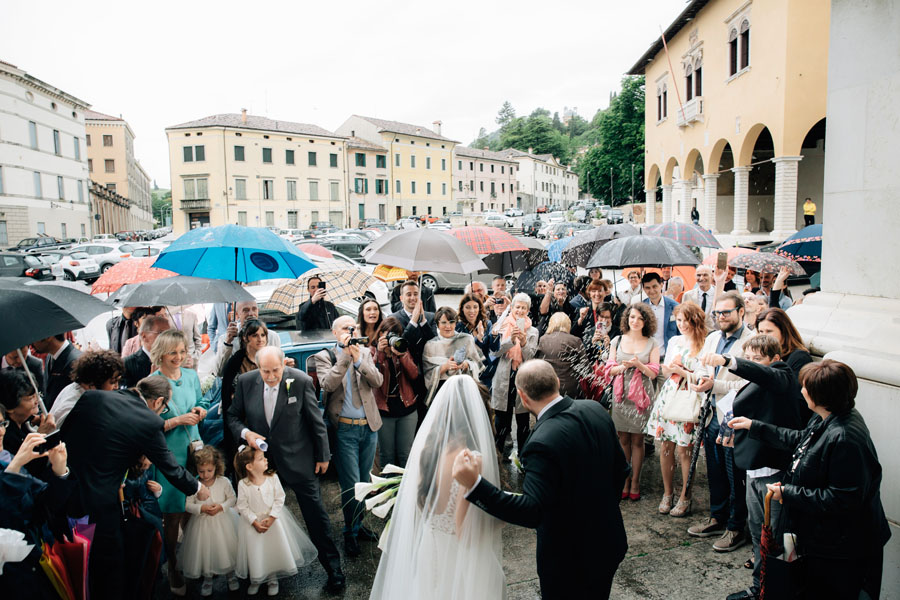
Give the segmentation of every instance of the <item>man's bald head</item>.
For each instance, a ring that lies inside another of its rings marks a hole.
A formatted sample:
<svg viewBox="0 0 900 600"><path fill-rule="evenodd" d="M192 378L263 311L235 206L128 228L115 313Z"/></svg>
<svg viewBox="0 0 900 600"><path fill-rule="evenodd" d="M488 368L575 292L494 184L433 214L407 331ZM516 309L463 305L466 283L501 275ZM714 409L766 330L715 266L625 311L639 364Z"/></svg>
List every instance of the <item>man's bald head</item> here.
<svg viewBox="0 0 900 600"><path fill-rule="evenodd" d="M541 359L534 359L524 362L519 368L515 382L517 390L531 412L537 414L544 404L559 396L559 380L554 369L550 363Z"/></svg>
<svg viewBox="0 0 900 600"><path fill-rule="evenodd" d="M257 364L262 368L266 365L270 365L274 364L279 365L283 365L285 356L283 350L280 348L272 346L265 346L256 352L256 358Z"/></svg>
<svg viewBox="0 0 900 600"><path fill-rule="evenodd" d="M235 318L242 322L252 319L258 319L259 313L259 309L255 300L251 300L249 301L245 301L237 302L235 306Z"/></svg>
<svg viewBox="0 0 900 600"><path fill-rule="evenodd" d="M332 328L332 333L337 337L346 331L350 327L355 326L356 322L352 317L345 315L338 318L333 321Z"/></svg>

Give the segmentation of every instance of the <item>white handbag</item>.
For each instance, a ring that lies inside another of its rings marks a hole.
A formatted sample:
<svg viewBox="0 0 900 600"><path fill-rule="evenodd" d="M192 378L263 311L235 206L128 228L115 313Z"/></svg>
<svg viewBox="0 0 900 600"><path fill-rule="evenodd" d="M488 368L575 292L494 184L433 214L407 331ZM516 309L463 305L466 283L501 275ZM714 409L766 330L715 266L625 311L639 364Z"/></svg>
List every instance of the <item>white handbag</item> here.
<svg viewBox="0 0 900 600"><path fill-rule="evenodd" d="M699 415L703 399L703 395L690 389L689 385L692 381L693 373L690 378L682 380L674 392L668 392L669 396L665 398L659 415L665 420L686 423L691 422L696 423L699 419Z"/></svg>

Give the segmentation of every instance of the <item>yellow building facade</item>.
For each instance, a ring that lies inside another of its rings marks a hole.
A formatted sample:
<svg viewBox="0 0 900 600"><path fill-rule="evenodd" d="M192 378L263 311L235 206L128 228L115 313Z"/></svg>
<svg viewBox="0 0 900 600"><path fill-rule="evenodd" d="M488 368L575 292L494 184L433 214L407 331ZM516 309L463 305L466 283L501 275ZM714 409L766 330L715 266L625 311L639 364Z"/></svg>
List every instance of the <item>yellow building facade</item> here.
<svg viewBox="0 0 900 600"><path fill-rule="evenodd" d="M313 221L328 221L339 227L348 227L346 140L316 125L288 122L250 115L244 111L240 114L219 114L167 128L173 203L173 231L178 234L197 227L233 224L279 228L308 228Z"/></svg>
<svg viewBox="0 0 900 600"><path fill-rule="evenodd" d="M361 138L384 148L387 152L390 186L390 206L387 217L390 223L407 216L430 214L440 216L457 210L452 188L452 169L453 149L458 142L443 137L440 132L440 121L435 121L432 129L400 122L352 115L336 131L337 135Z"/></svg>
<svg viewBox="0 0 900 600"><path fill-rule="evenodd" d="M350 137L347 141L348 189L350 208L350 220L353 225L361 224L367 219L375 219L381 222L387 222L390 197L390 170L388 164L388 152L384 147L359 137Z"/></svg>
<svg viewBox="0 0 900 600"><path fill-rule="evenodd" d="M717 233L782 239L803 226L802 204L808 196L819 206L821 216L822 201L830 5L819 0L692 0L665 32L666 50L660 37L627 73L646 76L645 165L648 224L655 220L655 202L662 202L662 220L689 222L692 207L699 209L701 225Z"/></svg>

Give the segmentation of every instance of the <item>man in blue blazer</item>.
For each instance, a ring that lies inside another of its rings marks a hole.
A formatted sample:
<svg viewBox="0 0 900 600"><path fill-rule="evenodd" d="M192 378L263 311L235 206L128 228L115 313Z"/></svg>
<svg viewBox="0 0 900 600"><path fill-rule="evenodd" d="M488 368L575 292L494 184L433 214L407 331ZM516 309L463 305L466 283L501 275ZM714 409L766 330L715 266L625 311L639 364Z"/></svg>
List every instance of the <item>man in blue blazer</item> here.
<svg viewBox="0 0 900 600"><path fill-rule="evenodd" d="M646 273L641 280L644 292L647 297L642 301L649 305L657 320L657 326L653 337L660 346L660 363L663 360L669 339L679 334L673 312L678 303L674 299L663 295L662 277L656 273Z"/></svg>

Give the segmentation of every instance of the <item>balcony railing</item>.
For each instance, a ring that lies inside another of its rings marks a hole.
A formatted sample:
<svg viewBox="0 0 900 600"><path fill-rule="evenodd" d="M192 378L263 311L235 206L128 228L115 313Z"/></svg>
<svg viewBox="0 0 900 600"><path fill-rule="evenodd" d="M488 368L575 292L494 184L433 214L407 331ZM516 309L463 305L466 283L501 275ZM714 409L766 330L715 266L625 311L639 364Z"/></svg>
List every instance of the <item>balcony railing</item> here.
<svg viewBox="0 0 900 600"><path fill-rule="evenodd" d="M188 200L181 200L181 209L187 211L191 211L210 210L210 199L190 199Z"/></svg>
<svg viewBox="0 0 900 600"><path fill-rule="evenodd" d="M682 109L677 110L677 125L684 128L694 122L702 122L704 113L704 100L702 96L696 96L684 104Z"/></svg>

